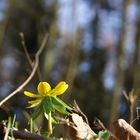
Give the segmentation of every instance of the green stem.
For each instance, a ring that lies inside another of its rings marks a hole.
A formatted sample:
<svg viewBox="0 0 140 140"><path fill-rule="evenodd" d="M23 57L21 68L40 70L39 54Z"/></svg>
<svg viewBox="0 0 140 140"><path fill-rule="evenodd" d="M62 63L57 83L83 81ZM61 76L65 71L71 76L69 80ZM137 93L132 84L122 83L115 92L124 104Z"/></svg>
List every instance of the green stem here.
<svg viewBox="0 0 140 140"><path fill-rule="evenodd" d="M30 131L32 134L33 130L33 121L31 117L29 124L30 122Z"/></svg>
<svg viewBox="0 0 140 140"><path fill-rule="evenodd" d="M48 134L49 136L52 135L53 131L52 127L52 123L51 110L48 114Z"/></svg>

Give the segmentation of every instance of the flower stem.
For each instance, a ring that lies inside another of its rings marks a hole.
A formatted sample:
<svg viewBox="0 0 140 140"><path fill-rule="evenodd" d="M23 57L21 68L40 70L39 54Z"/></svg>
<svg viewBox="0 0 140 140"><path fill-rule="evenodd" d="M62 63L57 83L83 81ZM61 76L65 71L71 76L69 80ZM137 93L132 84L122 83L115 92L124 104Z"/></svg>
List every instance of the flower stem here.
<svg viewBox="0 0 140 140"><path fill-rule="evenodd" d="M52 135L53 131L52 127L52 123L51 110L48 114L48 136Z"/></svg>
<svg viewBox="0 0 140 140"><path fill-rule="evenodd" d="M33 130L33 122L32 117L29 122L30 126L30 131L32 134Z"/></svg>

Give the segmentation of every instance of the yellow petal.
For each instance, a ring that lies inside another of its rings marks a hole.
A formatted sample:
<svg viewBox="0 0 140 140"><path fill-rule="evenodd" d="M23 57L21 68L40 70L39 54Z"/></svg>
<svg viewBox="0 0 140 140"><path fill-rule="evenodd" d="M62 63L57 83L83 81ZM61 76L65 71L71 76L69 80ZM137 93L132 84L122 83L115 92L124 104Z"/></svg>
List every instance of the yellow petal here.
<svg viewBox="0 0 140 140"><path fill-rule="evenodd" d="M40 95L45 96L47 93L48 92L51 90L51 85L50 87L49 83L45 82L40 82L37 88Z"/></svg>
<svg viewBox="0 0 140 140"><path fill-rule="evenodd" d="M28 91L24 91L24 94L29 97L37 98L41 96L40 95L29 92Z"/></svg>
<svg viewBox="0 0 140 140"><path fill-rule="evenodd" d="M68 84L65 83L67 82L62 81L58 83L55 88L51 91L50 96L54 96L63 94L66 90L68 88Z"/></svg>
<svg viewBox="0 0 140 140"><path fill-rule="evenodd" d="M27 102L30 104L40 104L42 100L43 99L35 99L37 100L29 101Z"/></svg>
<svg viewBox="0 0 140 140"><path fill-rule="evenodd" d="M33 108L39 105L39 103L34 103L36 104L33 104L27 107L28 108Z"/></svg>

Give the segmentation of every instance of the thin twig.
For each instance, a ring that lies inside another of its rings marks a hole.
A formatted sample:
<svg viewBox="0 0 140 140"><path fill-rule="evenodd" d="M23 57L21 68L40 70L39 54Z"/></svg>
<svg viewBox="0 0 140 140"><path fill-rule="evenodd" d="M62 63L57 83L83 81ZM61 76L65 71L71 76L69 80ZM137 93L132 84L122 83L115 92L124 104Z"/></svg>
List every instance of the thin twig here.
<svg viewBox="0 0 140 140"><path fill-rule="evenodd" d="M134 93L135 92L134 89L132 89L128 94L124 91L123 90L123 94L129 104L130 112L130 125L132 121L133 123L134 115L134 110L133 112L134 108L135 102L137 98L136 94L135 96Z"/></svg>
<svg viewBox="0 0 140 140"><path fill-rule="evenodd" d="M138 111L140 108L138 107L136 108L137 116L133 121L132 120L130 124L132 125L136 120L139 120L140 116L138 112Z"/></svg>
<svg viewBox="0 0 140 140"><path fill-rule="evenodd" d="M33 66L32 60L27 50L27 47L26 47L24 34L21 32L20 35L21 39L21 43L23 47L26 57L28 61L31 66L32 68Z"/></svg>
<svg viewBox="0 0 140 140"><path fill-rule="evenodd" d="M82 116L85 120L87 124L89 124L87 116L82 112L75 99L74 102L74 106L76 110L74 110L78 112L76 113L79 113L81 116L82 114Z"/></svg>
<svg viewBox="0 0 140 140"><path fill-rule="evenodd" d="M21 32L20 35L21 39L21 43L23 47L26 57L31 67L32 69L33 67L33 60L32 60L28 51L27 48L25 41L25 38L23 32ZM41 82L42 78L41 76L39 67L38 66L37 71L38 77Z"/></svg>
<svg viewBox="0 0 140 140"><path fill-rule="evenodd" d="M4 104L5 102L11 98L16 94L22 90L31 80L35 74L37 70L39 63L39 57L45 46L47 42L48 38L48 34L46 34L44 38L40 47L35 56L35 59L32 71L28 78L26 79L22 85L21 85L9 95L0 102L0 106Z"/></svg>
<svg viewBox="0 0 140 140"><path fill-rule="evenodd" d="M139 115L129 124L131 125L137 120L140 118L140 115Z"/></svg>

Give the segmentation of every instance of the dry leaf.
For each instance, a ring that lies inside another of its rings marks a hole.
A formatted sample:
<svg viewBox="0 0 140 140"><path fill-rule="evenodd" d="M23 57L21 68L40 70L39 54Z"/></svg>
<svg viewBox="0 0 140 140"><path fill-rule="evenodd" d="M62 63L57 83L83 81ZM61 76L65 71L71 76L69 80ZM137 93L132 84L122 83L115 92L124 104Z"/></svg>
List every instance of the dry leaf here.
<svg viewBox="0 0 140 140"><path fill-rule="evenodd" d="M140 140L140 133L138 132L130 125L124 120L122 119L117 120L115 123L114 121L115 136L120 140Z"/></svg>
<svg viewBox="0 0 140 140"><path fill-rule="evenodd" d="M69 126L73 129L74 132L75 130L75 133L72 133L76 135L71 137L73 137L73 140L78 140L83 139L90 140L92 138L97 137L97 134L93 132L89 125L84 121L82 117L75 113L73 113L72 116L72 122Z"/></svg>

